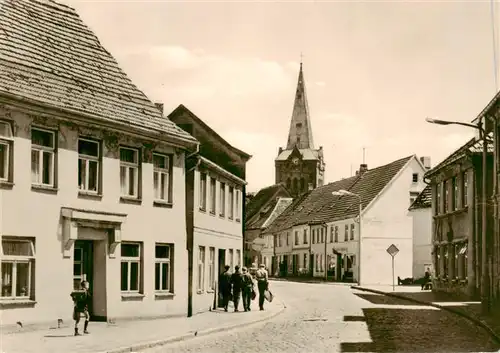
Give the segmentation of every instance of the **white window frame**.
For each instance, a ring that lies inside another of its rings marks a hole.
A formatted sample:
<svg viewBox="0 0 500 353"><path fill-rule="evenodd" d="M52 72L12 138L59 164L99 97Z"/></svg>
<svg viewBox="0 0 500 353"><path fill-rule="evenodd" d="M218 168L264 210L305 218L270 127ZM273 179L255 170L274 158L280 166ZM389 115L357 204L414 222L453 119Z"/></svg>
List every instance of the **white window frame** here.
<svg viewBox="0 0 500 353"><path fill-rule="evenodd" d="M215 215L216 211L217 197L216 198L217 192L216 193L217 187L217 182L216 178L210 177L210 183L209 187L210 197L210 213L213 215Z"/></svg>
<svg viewBox="0 0 500 353"><path fill-rule="evenodd" d="M56 135L55 131L45 129L36 127L31 127L31 140L32 138L34 130L51 134L52 138L52 147L38 145L31 143L31 155L30 159L31 163L31 181L32 185L41 186L45 186L54 187L55 183L55 165L56 143L55 137ZM43 157L45 153L49 154L51 160L51 164L49 172L49 183L43 183ZM33 175L33 154L34 152L38 153L38 163L37 168L36 180L34 180L35 175Z"/></svg>
<svg viewBox="0 0 500 353"><path fill-rule="evenodd" d="M350 238L348 239L352 240L355 240L355 225L353 222L350 226Z"/></svg>
<svg viewBox="0 0 500 353"><path fill-rule="evenodd" d="M206 211L207 207L207 187L208 173L202 172L199 173L200 176L199 179L199 206L200 210L205 211Z"/></svg>
<svg viewBox="0 0 500 353"><path fill-rule="evenodd" d="M120 161L120 192L122 197L128 197L139 198L139 180L140 162L140 158L139 149L135 148L127 147L119 147ZM136 158L136 162L134 163L121 160L121 150L125 150L134 151ZM134 178L135 182L133 186L133 192L132 196L129 192L130 188L130 184L129 176L130 170L134 170ZM121 177L123 168L125 168L125 179L124 181L125 185L122 185L122 179ZM126 190L124 193L124 189Z"/></svg>
<svg viewBox="0 0 500 353"><path fill-rule="evenodd" d="M153 178L154 200L156 201L171 202L171 183L170 179L171 175L170 169L171 161L169 155L157 153L153 153L152 159L153 165ZM165 166L164 168L155 165L154 160L155 157L162 158ZM161 182L163 176L165 179L165 183L163 191L161 188ZM165 196L162 199L161 195L162 190ZM155 184L155 176L157 181Z"/></svg>
<svg viewBox="0 0 500 353"><path fill-rule="evenodd" d="M229 186L228 195L228 200L229 212L228 219L233 220L234 218L234 196L235 190L233 186Z"/></svg>
<svg viewBox="0 0 500 353"><path fill-rule="evenodd" d="M339 228L336 224L335 228L334 241L336 243L340 242L339 241Z"/></svg>
<svg viewBox="0 0 500 353"><path fill-rule="evenodd" d="M242 193L240 189L235 189L236 193L236 217L235 217L238 222L241 220L241 199Z"/></svg>
<svg viewBox="0 0 500 353"><path fill-rule="evenodd" d="M203 292L205 289L205 269L206 255L205 246L199 246L198 249L198 277L197 286L198 292Z"/></svg>
<svg viewBox="0 0 500 353"><path fill-rule="evenodd" d="M242 250L238 249L236 251L236 264L239 266L241 266L241 251Z"/></svg>
<svg viewBox="0 0 500 353"><path fill-rule="evenodd" d="M120 265L120 272L121 270L121 263L127 263L127 290L121 290L122 293L141 293L141 285L142 259L141 255L142 251L142 244L135 242L123 242L120 246L127 245L138 245L138 257L129 257L121 256ZM138 271L137 286L137 290L130 290L131 284L131 263L138 263ZM121 272L120 274L120 290L121 288Z"/></svg>
<svg viewBox="0 0 500 353"><path fill-rule="evenodd" d="M219 198L220 202L220 211L219 216L221 217L225 217L226 209L225 208L226 199L225 201L226 195L226 185L224 182L220 182L219 191L220 189L220 194Z"/></svg>
<svg viewBox="0 0 500 353"><path fill-rule="evenodd" d="M5 150L5 158L3 167L5 172L5 176L0 175L0 181L9 181L11 177L11 164L12 166L11 155L12 151L11 150L14 141L13 137L12 124L6 121L0 121L0 124L6 126L7 130L7 135L0 135L0 145L4 146Z"/></svg>
<svg viewBox="0 0 500 353"><path fill-rule="evenodd" d="M208 263L209 269L209 286L210 290L215 290L215 247L210 247L209 250L209 259Z"/></svg>
<svg viewBox="0 0 500 353"><path fill-rule="evenodd" d="M1 265L3 266L4 263L8 263L12 264L11 281L11 296L3 296L3 287L0 295L0 299L30 299L31 294L33 279L32 277L34 273L32 268L35 260L35 250L34 243L33 239L29 238L24 239L20 238L10 238L4 237L1 242L0 251ZM17 264L20 263L28 264L28 286L25 296L16 296L17 284ZM3 242L12 242L29 243L31 250L31 255L5 255L3 251ZM0 281L3 285L3 271L0 271Z"/></svg>
<svg viewBox="0 0 500 353"><path fill-rule="evenodd" d="M164 247L168 249L168 258L157 258L155 254L155 293L173 293L172 278L173 269L172 267L173 265L171 259L172 259L173 247L171 244L157 243L155 245L155 252L157 247ZM168 279L167 284L167 288L162 288L163 268L163 264L167 264ZM159 264L159 284L160 288L156 288L156 265Z"/></svg>
<svg viewBox="0 0 500 353"><path fill-rule="evenodd" d="M82 154L78 150L78 158L79 162L84 160L85 164L85 169L86 173L83 181L83 185L79 185L79 190L90 193L99 193L100 187L100 170L101 166L100 163L101 151L100 144L98 141L86 138L78 138L78 143L80 140L96 144L97 146L97 156L94 156ZM97 163L96 178L96 190L89 190L89 170L90 170L89 166L91 161L92 161Z"/></svg>

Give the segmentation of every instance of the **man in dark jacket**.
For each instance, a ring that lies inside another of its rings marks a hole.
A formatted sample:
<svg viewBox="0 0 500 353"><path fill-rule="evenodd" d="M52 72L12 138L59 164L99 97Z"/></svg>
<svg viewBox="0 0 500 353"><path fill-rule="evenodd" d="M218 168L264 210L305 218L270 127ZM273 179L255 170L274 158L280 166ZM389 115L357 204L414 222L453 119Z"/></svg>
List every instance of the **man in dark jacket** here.
<svg viewBox="0 0 500 353"><path fill-rule="evenodd" d="M84 327L84 335L89 333L87 330L90 317L89 312L89 306L91 299L89 292L89 283L86 281L81 281L81 290L75 291L71 293L74 304L73 318L75 321L75 329L74 335L79 336L78 327L82 314L85 318Z"/></svg>
<svg viewBox="0 0 500 353"><path fill-rule="evenodd" d="M220 275L219 282L219 292L221 293L222 297L224 310L227 312L228 310L228 305L231 295L231 275L229 272L230 266L226 265L225 267L225 271Z"/></svg>
<svg viewBox="0 0 500 353"><path fill-rule="evenodd" d="M242 271L241 279L242 281L242 295L244 310L247 311L251 311L250 307L252 298L252 294L254 290L254 282L253 278L251 274L247 272L247 268L243 266Z"/></svg>
<svg viewBox="0 0 500 353"><path fill-rule="evenodd" d="M232 293L233 300L234 306L234 311L236 312L240 311L238 309L240 296L242 289L242 275L240 271L238 270L240 269L238 265L236 266L235 267L235 272L231 275Z"/></svg>

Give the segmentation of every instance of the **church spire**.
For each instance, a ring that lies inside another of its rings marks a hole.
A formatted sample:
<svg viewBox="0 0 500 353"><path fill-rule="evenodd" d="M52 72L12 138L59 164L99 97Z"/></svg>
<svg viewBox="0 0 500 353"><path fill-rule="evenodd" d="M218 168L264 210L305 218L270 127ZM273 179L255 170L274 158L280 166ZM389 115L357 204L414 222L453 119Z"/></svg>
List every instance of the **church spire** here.
<svg viewBox="0 0 500 353"><path fill-rule="evenodd" d="M286 149L288 150L292 149L296 146L300 149L314 149L312 130L309 114L309 110L306 93L302 64L302 60L301 60L297 86L294 104Z"/></svg>

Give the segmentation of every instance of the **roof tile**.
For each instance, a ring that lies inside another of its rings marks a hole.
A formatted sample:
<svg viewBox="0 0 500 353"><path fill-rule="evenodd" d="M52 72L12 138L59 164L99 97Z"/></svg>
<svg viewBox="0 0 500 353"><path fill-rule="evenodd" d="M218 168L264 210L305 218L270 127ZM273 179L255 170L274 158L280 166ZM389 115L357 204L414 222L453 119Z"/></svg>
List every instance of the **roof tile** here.
<svg viewBox="0 0 500 353"><path fill-rule="evenodd" d="M432 204L432 190L430 185L427 185L417 197L414 202L413 202L409 208L409 210L419 209L426 208L430 208Z"/></svg>

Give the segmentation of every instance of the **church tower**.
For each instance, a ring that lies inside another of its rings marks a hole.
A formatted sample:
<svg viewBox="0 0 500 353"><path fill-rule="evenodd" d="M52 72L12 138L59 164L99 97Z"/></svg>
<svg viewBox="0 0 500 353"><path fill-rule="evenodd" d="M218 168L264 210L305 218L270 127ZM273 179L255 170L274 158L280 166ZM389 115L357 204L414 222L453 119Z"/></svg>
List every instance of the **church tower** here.
<svg viewBox="0 0 500 353"><path fill-rule="evenodd" d="M323 149L320 145L319 149L314 148L312 128L310 118L302 66L301 62L289 132L287 144L285 149L280 147L278 155L275 161L275 177L276 183L283 183L294 197L298 196L307 191L323 185L325 165L323 158Z"/></svg>

